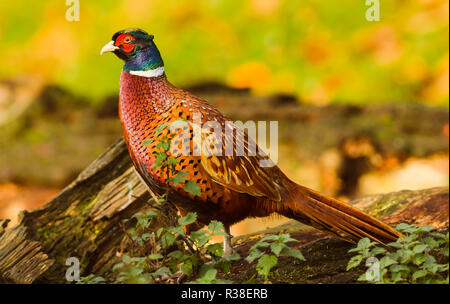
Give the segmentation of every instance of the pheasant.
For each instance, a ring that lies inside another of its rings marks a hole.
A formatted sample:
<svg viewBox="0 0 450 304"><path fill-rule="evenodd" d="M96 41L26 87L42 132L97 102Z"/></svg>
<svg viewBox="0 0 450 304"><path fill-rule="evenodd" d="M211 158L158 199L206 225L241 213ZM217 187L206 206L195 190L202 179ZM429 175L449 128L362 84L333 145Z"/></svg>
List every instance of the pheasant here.
<svg viewBox="0 0 450 304"><path fill-rule="evenodd" d="M160 194L166 192L182 216L189 212L197 212L197 224L186 227L186 232L215 220L221 221L224 225L227 235L224 239L224 250L226 255L232 252L229 226L249 217L262 217L277 213L351 242L366 237L383 244L396 240L401 235L382 222L344 203L293 182L275 165L260 165L265 161L270 163L270 159L243 130L237 128L227 133L231 120L223 115L206 101L187 91L177 88L168 81L164 71L164 65L159 51L154 42L154 36L140 29L125 29L114 34L111 41L102 48L101 53L112 52L125 62L120 78L119 114L124 136L131 159L137 172L149 188ZM162 130L161 126L167 126L181 120L191 122L196 116L203 126L206 122L215 122L223 131L218 135L206 127L201 128L199 141L193 124L186 124L178 129L171 141L171 149L166 153L176 160L175 171L184 171L186 175L183 181L175 183L170 173L157 165L157 154L162 151L161 144L167 137L169 130ZM185 185L190 181L194 181L199 192L187 191ZM256 147L257 153L251 153L251 147ZM231 154L215 152L228 150ZM208 143L204 144L206 137Z"/></svg>

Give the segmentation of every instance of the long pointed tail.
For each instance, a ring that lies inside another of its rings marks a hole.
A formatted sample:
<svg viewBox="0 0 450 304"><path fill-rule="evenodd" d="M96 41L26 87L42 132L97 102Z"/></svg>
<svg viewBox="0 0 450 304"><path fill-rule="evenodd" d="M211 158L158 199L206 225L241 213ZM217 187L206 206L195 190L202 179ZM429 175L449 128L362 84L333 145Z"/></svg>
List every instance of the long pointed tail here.
<svg viewBox="0 0 450 304"><path fill-rule="evenodd" d="M328 197L308 188L298 185L290 180L287 186L288 195L278 211L280 213L288 217L299 221L318 229L332 234L347 241L354 242L364 237L368 237L373 240L383 244L396 241L401 234L393 230L387 225L367 214L353 207L338 200Z"/></svg>

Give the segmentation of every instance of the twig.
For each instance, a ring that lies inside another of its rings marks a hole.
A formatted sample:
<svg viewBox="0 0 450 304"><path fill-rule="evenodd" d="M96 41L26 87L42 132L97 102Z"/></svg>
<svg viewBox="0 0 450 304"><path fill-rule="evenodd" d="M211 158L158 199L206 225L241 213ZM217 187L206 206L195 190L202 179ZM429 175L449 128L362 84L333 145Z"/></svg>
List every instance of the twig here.
<svg viewBox="0 0 450 304"><path fill-rule="evenodd" d="M143 249L132 237L125 228L123 224L121 223L120 225L122 229L126 235L131 241L133 244L133 246L135 246L143 257L145 257L146 260L148 264L154 267L156 267L156 266L148 257Z"/></svg>
<svg viewBox="0 0 450 304"><path fill-rule="evenodd" d="M157 203L158 205L159 201L158 198L155 194L150 188L151 187L147 187L150 194L154 200L156 204Z"/></svg>
<svg viewBox="0 0 450 304"><path fill-rule="evenodd" d="M161 207L150 204L149 202L145 200L140 197L133 195L132 196L132 197L138 200L140 200L144 202L146 204L147 204L153 208L159 210L159 211L163 211Z"/></svg>

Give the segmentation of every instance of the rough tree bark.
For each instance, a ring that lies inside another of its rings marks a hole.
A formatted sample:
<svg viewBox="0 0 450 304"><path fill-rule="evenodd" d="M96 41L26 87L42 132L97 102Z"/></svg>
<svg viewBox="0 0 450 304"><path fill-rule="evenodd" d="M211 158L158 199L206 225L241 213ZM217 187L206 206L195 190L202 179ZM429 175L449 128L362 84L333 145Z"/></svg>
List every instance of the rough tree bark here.
<svg viewBox="0 0 450 304"><path fill-rule="evenodd" d="M134 171L123 140L118 140L110 147L55 198L43 207L30 211L22 211L17 226L5 229L9 220L0 220L0 282L13 283L65 283L66 259L70 257L79 257L83 276L91 273L107 277L111 274L111 268L118 260L117 253L123 249L124 234L120 224L121 220L129 218L138 211L151 208L147 202L150 196ZM307 258L307 262L293 262L288 259L281 259L278 268L280 276L279 282L332 282L343 283L354 282L358 274L354 272L345 273L345 265L349 257L346 251L351 247L347 243L328 237L322 233L304 226L296 222L290 222L284 225L255 234L233 239L240 256L245 256L248 249L257 239L266 233L288 231L300 241L297 245ZM406 191L362 198L351 203L392 224L399 222L417 222L421 224L430 224L437 228L448 228L448 187L414 191ZM231 273L227 277L237 282L246 282L254 273L254 268L242 261L234 263ZM155 224L155 229L168 223L160 222ZM293 264L295 269L300 271L292 272Z"/></svg>

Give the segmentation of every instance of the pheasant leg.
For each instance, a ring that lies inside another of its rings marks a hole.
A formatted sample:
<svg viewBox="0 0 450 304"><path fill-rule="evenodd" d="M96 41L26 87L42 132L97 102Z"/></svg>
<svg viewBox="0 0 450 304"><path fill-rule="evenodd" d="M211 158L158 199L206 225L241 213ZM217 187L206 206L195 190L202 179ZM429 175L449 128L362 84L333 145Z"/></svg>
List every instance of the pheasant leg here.
<svg viewBox="0 0 450 304"><path fill-rule="evenodd" d="M231 240L233 236L230 233L230 226L228 225L224 225L226 235L224 237L224 241L223 245L224 249L224 255L229 255L233 253L234 251L231 244Z"/></svg>

